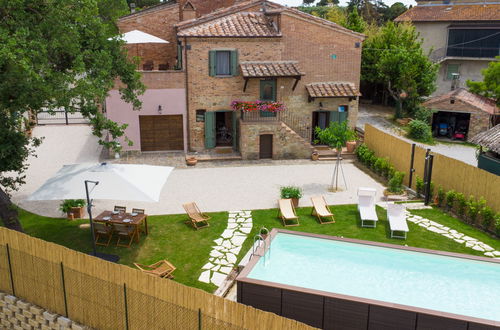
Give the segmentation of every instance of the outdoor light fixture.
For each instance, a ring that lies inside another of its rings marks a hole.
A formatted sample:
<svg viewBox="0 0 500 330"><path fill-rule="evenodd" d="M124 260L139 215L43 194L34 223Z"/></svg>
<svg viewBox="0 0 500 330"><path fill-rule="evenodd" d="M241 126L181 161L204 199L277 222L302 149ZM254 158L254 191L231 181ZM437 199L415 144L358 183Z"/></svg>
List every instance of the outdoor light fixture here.
<svg viewBox="0 0 500 330"><path fill-rule="evenodd" d="M319 105L320 108L324 107L323 106L322 102L320 102Z"/></svg>
<svg viewBox="0 0 500 330"><path fill-rule="evenodd" d="M158 113L161 114L162 112L162 107L160 104L158 107Z"/></svg>

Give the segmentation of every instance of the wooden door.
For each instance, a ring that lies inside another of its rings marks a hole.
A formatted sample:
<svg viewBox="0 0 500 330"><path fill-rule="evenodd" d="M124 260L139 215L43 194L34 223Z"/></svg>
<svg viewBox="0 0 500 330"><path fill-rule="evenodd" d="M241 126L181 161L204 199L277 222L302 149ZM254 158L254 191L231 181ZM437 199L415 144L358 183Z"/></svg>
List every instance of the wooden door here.
<svg viewBox="0 0 500 330"><path fill-rule="evenodd" d="M267 159L272 158L273 154L273 135L271 134L262 134L264 135L260 135L260 141L259 145L260 145L259 153L260 159Z"/></svg>
<svg viewBox="0 0 500 330"><path fill-rule="evenodd" d="M141 151L156 151L179 150L184 150L183 127L183 115L155 115L153 116L139 116L141 148Z"/></svg>
<svg viewBox="0 0 500 330"><path fill-rule="evenodd" d="M215 116L216 112L208 112L208 110L205 114L205 148L207 149L211 149L216 147L216 118Z"/></svg>

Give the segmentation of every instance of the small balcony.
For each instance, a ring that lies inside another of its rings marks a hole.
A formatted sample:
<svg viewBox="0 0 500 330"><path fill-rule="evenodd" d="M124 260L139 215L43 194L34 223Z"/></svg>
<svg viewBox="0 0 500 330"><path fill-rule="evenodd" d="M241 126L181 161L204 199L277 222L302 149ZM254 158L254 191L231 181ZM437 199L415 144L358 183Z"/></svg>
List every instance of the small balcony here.
<svg viewBox="0 0 500 330"><path fill-rule="evenodd" d="M245 122L274 122L281 121L281 117L283 116L282 112L270 112L255 110L257 111L240 111L240 118Z"/></svg>

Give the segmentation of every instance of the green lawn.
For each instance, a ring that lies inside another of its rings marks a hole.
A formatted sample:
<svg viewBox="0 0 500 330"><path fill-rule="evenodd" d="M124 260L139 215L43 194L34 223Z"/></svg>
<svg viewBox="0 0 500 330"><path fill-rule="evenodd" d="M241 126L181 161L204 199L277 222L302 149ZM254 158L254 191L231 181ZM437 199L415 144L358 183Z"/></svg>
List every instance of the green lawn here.
<svg viewBox="0 0 500 330"><path fill-rule="evenodd" d="M174 273L176 281L211 292L215 289L214 285L202 283L197 280L201 272L201 268L208 260L214 239L217 239L227 226L227 212L211 213L210 227L196 231L184 223L186 215L174 215L152 216L148 218L149 236L142 236L139 244L134 243L131 249L112 246L108 247L98 247L98 251L120 255L120 263L132 266L132 262L151 263L161 259L168 259L178 268ZM311 208L298 208L297 212L300 218L300 226L286 228L293 230L396 244L477 255L481 256L482 254L435 233L426 230L409 222L410 232L407 240L389 238L389 228L385 212L381 207L377 209L379 220L377 228L361 228L356 205L341 205L332 207L337 223L320 225L314 217L310 215ZM70 221L63 219L42 217L20 210L21 223L28 234L84 252L91 252L90 233L88 228L81 229L78 225L89 222L85 220ZM435 209L411 211L417 214L423 216L483 241L500 251L500 241ZM275 227L283 228L280 221L276 216L276 209L252 211L254 226L239 255L240 260L251 246L254 236L262 225L270 229Z"/></svg>

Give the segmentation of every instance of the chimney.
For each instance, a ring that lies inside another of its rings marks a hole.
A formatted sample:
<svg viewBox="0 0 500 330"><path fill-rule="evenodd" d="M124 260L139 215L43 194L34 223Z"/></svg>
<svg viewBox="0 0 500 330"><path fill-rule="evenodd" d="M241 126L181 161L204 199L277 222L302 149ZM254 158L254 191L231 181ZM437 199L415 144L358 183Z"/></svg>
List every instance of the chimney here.
<svg viewBox="0 0 500 330"><path fill-rule="evenodd" d="M197 16L196 10L190 1L182 1L178 3L180 7L179 9L181 22L182 21L191 20L191 19L195 19Z"/></svg>
<svg viewBox="0 0 500 330"><path fill-rule="evenodd" d="M130 10L132 14L135 13L136 9L136 5L133 1L131 4L130 2Z"/></svg>

